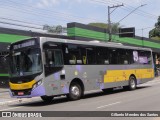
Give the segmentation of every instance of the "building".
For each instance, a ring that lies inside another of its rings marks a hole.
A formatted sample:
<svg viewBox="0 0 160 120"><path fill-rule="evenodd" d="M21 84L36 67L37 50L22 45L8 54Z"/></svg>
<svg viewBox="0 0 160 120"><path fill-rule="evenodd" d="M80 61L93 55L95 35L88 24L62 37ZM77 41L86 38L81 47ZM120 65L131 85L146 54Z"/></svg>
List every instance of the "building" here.
<svg viewBox="0 0 160 120"><path fill-rule="evenodd" d="M68 23L67 26L67 33L69 37L73 39L90 40L97 40L105 42L107 42L109 38L109 36L106 31L106 29L98 28L99 27L90 26L79 23L72 22L74 23ZM116 42L125 44L126 45L134 46L143 47L151 48L153 50L153 54L155 61L153 62L158 63L159 63L158 60L160 60L160 41L156 40L150 40L152 39L136 36L134 38L124 37L123 38L118 36L119 35L112 35L112 42Z"/></svg>
<svg viewBox="0 0 160 120"><path fill-rule="evenodd" d="M8 54L8 46L13 42L28 38L41 36L46 37L64 38L67 39L75 39L89 41L94 40L98 40L103 42L107 42L109 37L107 33L106 35L106 29L99 28L82 24L73 22L75 23L68 23L67 26L67 36L55 35L51 34L41 33L29 31L20 30L5 28L0 28L0 87L7 87L8 85L8 78L9 76L8 71L8 67L6 63L7 62L3 60L4 56ZM136 36L135 38L121 38L117 35L112 35L112 42L116 42L125 44L126 45L134 46L147 47L152 49L153 51L154 56L155 64L159 64L160 58L160 41L148 39L149 38L144 38Z"/></svg>

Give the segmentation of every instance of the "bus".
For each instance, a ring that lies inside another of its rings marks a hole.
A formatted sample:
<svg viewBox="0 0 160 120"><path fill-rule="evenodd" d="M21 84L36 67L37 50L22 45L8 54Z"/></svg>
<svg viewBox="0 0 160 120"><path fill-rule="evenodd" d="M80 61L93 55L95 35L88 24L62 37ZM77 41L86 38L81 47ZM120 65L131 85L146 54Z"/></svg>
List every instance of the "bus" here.
<svg viewBox="0 0 160 120"><path fill-rule="evenodd" d="M44 101L48 102L52 101L54 97L58 96L65 95L71 100L78 100L85 94L83 93L95 90L101 90L105 92L110 92L114 88L119 87L123 87L132 90L136 89L137 85L150 81L154 78L154 68L152 54L152 50L148 48L144 48L129 46L124 45L119 43L103 42L98 42L74 40L58 38L40 37L33 38L27 39L13 43L10 46L9 58L10 74L9 87L10 85L10 93L11 97L18 98L29 98L38 96L42 98Z"/></svg>

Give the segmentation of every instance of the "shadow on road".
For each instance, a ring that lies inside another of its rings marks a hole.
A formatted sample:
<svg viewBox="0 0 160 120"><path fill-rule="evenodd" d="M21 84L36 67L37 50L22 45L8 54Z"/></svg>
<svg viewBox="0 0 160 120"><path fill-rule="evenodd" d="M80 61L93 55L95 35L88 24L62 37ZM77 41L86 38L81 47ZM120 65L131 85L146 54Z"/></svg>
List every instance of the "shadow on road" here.
<svg viewBox="0 0 160 120"><path fill-rule="evenodd" d="M55 98L52 102L48 103L41 101L43 100L37 101L35 101L26 103L22 103L11 105L8 106L15 107L19 106L32 107L46 106L48 105L59 104L69 102L73 102L69 100L68 101L67 97L57 97L59 98ZM134 92L132 91L128 91L123 89L117 89L119 90L114 90L110 92L106 93L102 92L101 91L87 94L81 99L83 99L96 98L94 97L104 96L108 95L108 96L110 95L117 94L125 92L127 93L128 92ZM139 88L138 86L136 90L133 91L140 91L139 90L151 87L149 86L140 86Z"/></svg>
<svg viewBox="0 0 160 120"><path fill-rule="evenodd" d="M81 99L88 99L89 98L102 96L109 95L117 94L125 92L133 92L128 90L122 89L116 89L118 90L114 90L112 91L107 93L103 92L91 93L86 95ZM151 86L142 86L144 87L140 86L142 87L137 87L137 89L133 91L137 91L143 89L150 87Z"/></svg>

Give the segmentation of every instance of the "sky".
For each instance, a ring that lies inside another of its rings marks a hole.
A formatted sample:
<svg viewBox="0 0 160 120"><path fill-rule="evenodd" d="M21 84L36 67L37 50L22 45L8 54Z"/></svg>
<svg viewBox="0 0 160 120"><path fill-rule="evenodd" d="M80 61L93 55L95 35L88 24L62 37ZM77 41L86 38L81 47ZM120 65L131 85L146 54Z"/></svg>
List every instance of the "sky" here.
<svg viewBox="0 0 160 120"><path fill-rule="evenodd" d="M113 7L110 11L115 10L111 14L111 19L112 23L119 23L121 27L135 27L136 33L139 36L148 37L148 32L152 29L157 21L159 15L160 17L160 0L0 0L0 27L6 27L18 29L22 29L36 31L42 31L43 25L48 24L46 25L54 26L58 25L67 26L67 23L73 22L77 22L81 23L86 24L93 22L99 22L108 23L108 6L119 5L123 4L124 5L114 10ZM131 14L128 16L126 15ZM121 21L119 20L124 19Z"/></svg>

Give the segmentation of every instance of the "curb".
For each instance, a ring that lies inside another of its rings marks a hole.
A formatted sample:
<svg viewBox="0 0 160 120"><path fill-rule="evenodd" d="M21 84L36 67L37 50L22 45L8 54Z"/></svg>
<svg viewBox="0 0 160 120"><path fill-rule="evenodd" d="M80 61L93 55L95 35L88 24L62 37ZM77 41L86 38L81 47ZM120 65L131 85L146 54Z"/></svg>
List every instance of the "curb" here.
<svg viewBox="0 0 160 120"><path fill-rule="evenodd" d="M10 101L2 102L0 102L0 106L8 105L11 104L15 103L19 103L32 102L36 100L41 100L38 98L27 98L23 99L18 99Z"/></svg>
<svg viewBox="0 0 160 120"><path fill-rule="evenodd" d="M10 91L0 91L0 93L3 93L8 92Z"/></svg>

